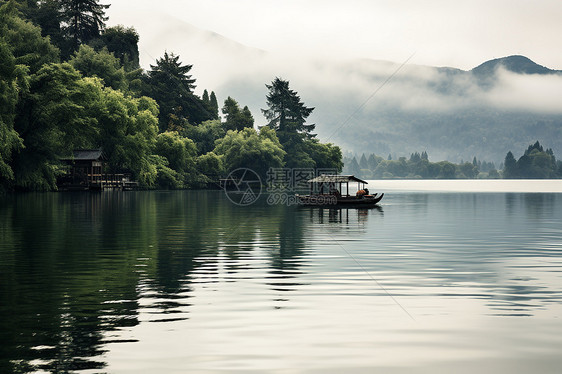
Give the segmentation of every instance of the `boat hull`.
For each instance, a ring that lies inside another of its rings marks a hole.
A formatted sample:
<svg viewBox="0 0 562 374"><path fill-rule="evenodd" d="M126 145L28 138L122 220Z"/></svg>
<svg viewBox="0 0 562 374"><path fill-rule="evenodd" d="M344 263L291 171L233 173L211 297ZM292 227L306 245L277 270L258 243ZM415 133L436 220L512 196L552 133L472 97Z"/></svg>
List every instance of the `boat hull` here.
<svg viewBox="0 0 562 374"><path fill-rule="evenodd" d="M378 204L384 196L384 193L379 194L363 196L346 196L324 195L297 195L297 197L299 204L307 206L373 206Z"/></svg>

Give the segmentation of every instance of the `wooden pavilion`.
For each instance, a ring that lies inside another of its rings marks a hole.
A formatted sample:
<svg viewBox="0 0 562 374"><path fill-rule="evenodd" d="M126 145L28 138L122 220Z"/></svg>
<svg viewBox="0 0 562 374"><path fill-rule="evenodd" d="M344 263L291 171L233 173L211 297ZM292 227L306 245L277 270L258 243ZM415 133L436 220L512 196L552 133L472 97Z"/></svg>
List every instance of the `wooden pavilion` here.
<svg viewBox="0 0 562 374"><path fill-rule="evenodd" d="M107 160L101 149L92 149L88 150L74 150L72 157L64 158L60 160L66 165L67 173L58 179L57 184L59 190L82 190L133 189L138 187L138 183L130 180L130 176L126 174L115 174L103 173L107 164Z"/></svg>

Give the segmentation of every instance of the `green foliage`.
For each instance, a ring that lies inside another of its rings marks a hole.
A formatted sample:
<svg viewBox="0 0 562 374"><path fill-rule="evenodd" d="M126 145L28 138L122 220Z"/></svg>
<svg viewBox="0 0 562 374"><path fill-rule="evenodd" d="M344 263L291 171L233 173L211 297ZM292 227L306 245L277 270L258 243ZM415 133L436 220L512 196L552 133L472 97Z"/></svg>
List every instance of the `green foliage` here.
<svg viewBox="0 0 562 374"><path fill-rule="evenodd" d="M96 78L82 78L79 72L67 63L46 65L31 78L29 93L20 105L20 112L16 119L16 129L24 141L25 148L13 160L16 182L16 187L26 189L54 189L56 177L61 172L59 158L70 155L73 149L86 148L102 148L108 158L111 171L118 172L130 172L142 183L149 186L155 181L155 170L151 167L148 157L151 153L157 131L157 118L158 110L155 101L144 97L136 99L127 97L121 92L103 86L102 82Z"/></svg>
<svg viewBox="0 0 562 374"><path fill-rule="evenodd" d="M210 152L215 148L215 144L217 140L223 138L226 134L226 132L221 124L219 120L210 120L202 123L202 124L195 126L187 126L182 132L183 135L193 140L196 144L199 154L204 154Z"/></svg>
<svg viewBox="0 0 562 374"><path fill-rule="evenodd" d="M264 126L258 133L255 129L250 128L246 128L240 131L229 130L224 138L218 140L214 153L218 155L222 156L227 173L238 168L248 168L254 171L264 179L269 168L278 168L283 166L283 158L286 153L283 149L274 131Z"/></svg>
<svg viewBox="0 0 562 374"><path fill-rule="evenodd" d="M148 73L144 94L155 99L160 107L159 126L161 131L165 131L169 128L176 126L182 126L186 123L198 124L206 120L212 119L213 115L209 112L202 100L192 93L195 86L195 80L188 74L193 65L183 65L179 60L179 56L165 52L163 57L157 60L155 65L151 65L151 69Z"/></svg>
<svg viewBox="0 0 562 374"><path fill-rule="evenodd" d="M562 174L560 173L559 166L553 153L552 149L544 150L543 146L537 141L537 142L529 146L522 156L516 161L511 151L507 153L504 163L503 178L520 178L543 179L561 178Z"/></svg>
<svg viewBox="0 0 562 374"><path fill-rule="evenodd" d="M266 102L269 109L262 109L263 114L268 121L268 126L276 131L280 141L286 149L288 145L292 146L305 139L310 139L316 136L311 132L315 129L315 124L307 125L306 120L315 108L306 107L296 92L289 88L289 82L276 77L271 85L266 85L269 91L266 97Z"/></svg>
<svg viewBox="0 0 562 374"><path fill-rule="evenodd" d="M344 158L344 164L343 173L357 176L361 178L384 179L461 179L488 178L498 178L499 174L493 167L493 163L478 162L475 157L472 162L465 162L457 165L447 161L443 161L434 163L429 161L427 153L425 151L421 153L417 152L411 154L409 160L404 157L399 157L397 161L390 159L386 160L379 156L372 154L368 155L362 155L361 160L358 164L356 157L349 158L349 157ZM479 172L479 165L488 165L491 167L485 173Z"/></svg>
<svg viewBox="0 0 562 374"><path fill-rule="evenodd" d="M61 25L62 19L61 4L59 0L44 0L36 3L34 7L29 7L27 13L29 19L35 24L41 28L43 36L49 36L52 43L60 49L65 49L68 44L64 39Z"/></svg>
<svg viewBox="0 0 562 374"><path fill-rule="evenodd" d="M169 167L169 163L166 157L157 155L151 155L149 158L150 165L154 168L154 172L150 174L152 178L149 185L153 186L154 185L160 188L169 189L180 189L184 187L182 176L178 172L174 170Z"/></svg>
<svg viewBox="0 0 562 374"><path fill-rule="evenodd" d="M219 119L219 108L217 99L215 94L213 90L210 95L210 99L209 100L212 114L214 119Z"/></svg>
<svg viewBox="0 0 562 374"><path fill-rule="evenodd" d="M145 186L152 186L155 180L154 175L155 171L151 165L149 156L151 155L154 145L158 128L157 123L158 109L156 103L148 97L134 98L127 97L121 92L104 87L103 91L101 112L99 118L100 128L100 145L108 158L112 171L118 172L127 171L131 172L136 179Z"/></svg>
<svg viewBox="0 0 562 374"><path fill-rule="evenodd" d="M128 86L126 75L124 69L121 65L120 60L117 58L105 48L97 53L92 47L85 45L81 45L78 50L68 62L86 77L99 77L104 81L105 85L117 90L127 91Z"/></svg>
<svg viewBox="0 0 562 374"><path fill-rule="evenodd" d="M69 157L75 149L102 149L107 160L106 173L128 173L144 187L177 188L191 188L210 184L230 170L240 167L252 168L264 178L268 169L285 166L285 158L289 167L312 167L342 170L341 151L336 145L319 143L311 132L315 125L306 125L305 121L313 109L305 107L296 93L288 88L288 82L277 79L269 88L268 102L271 127L254 130L254 119L248 107L242 108L229 96L223 109L224 123L220 122L216 93L205 90L202 99L194 94L195 81L189 73L193 66L180 63L179 56L167 53L145 74L138 67L138 35L133 28L113 27L103 31L107 6L96 0L53 0L20 2L24 13L18 11L16 1L12 0L0 6L0 137L0 189L49 190L56 189L56 179L66 171L60 160ZM54 39L68 61L59 63L59 51L42 32ZM20 17L20 13L45 29L43 30ZM277 135L284 137L285 151Z"/></svg>
<svg viewBox="0 0 562 374"><path fill-rule="evenodd" d="M212 119L219 119L218 104L215 93L212 91L209 97L209 92L205 89L201 99L204 105L208 112L212 115Z"/></svg>
<svg viewBox="0 0 562 374"><path fill-rule="evenodd" d="M59 50L51 44L48 38L42 37L40 28L18 17L18 13L14 2L9 2L0 7L0 37L8 45L15 60L15 65L24 65L28 67L30 75L36 73L45 63L58 62L59 56Z"/></svg>
<svg viewBox="0 0 562 374"><path fill-rule="evenodd" d="M459 169L457 173L456 178L461 179L473 179L477 176L479 172L478 167L476 161L475 163L476 158L474 158L474 162L473 163L469 163L467 162L462 164L458 166L458 170Z"/></svg>
<svg viewBox="0 0 562 374"><path fill-rule="evenodd" d="M139 35L136 30L132 27L127 28L122 25L118 25L104 29L99 39L99 43L93 42L94 46L98 44L103 48L104 47L116 57L119 59L121 65L127 71L138 69L140 67L139 60L139 48L138 50Z"/></svg>
<svg viewBox="0 0 562 374"><path fill-rule="evenodd" d="M341 159L341 149L332 145L324 145L314 139L316 135L311 132L315 129L315 124L306 124L306 120L315 109L304 105L297 93L289 88L289 82L276 78L270 85L266 85L269 91L266 97L267 109L261 109L268 122L267 126L275 131L283 148L286 152L285 166L289 168L327 168L341 170L343 166Z"/></svg>
<svg viewBox="0 0 562 374"><path fill-rule="evenodd" d="M91 141L96 139L98 132L96 127L97 123L94 111L95 104L99 99L101 92L101 84L94 80L83 79L80 75L70 64L47 64L31 77L29 92L20 103L15 128L23 139L25 147L14 159L14 168L16 179L16 187L26 189L54 189L56 176L60 171L58 158L68 155L72 149L92 146Z"/></svg>
<svg viewBox="0 0 562 374"><path fill-rule="evenodd" d="M517 176L517 164L513 154L510 150L505 157L503 174L505 178L509 179L516 178Z"/></svg>
<svg viewBox="0 0 562 374"><path fill-rule="evenodd" d="M201 173L203 183L209 183L216 182L219 178L224 172L224 165L223 158L219 156L213 152L209 152L199 156L196 161L196 165L197 171Z"/></svg>
<svg viewBox="0 0 562 374"><path fill-rule="evenodd" d="M27 90L27 84L28 76L25 68L15 64L15 59L4 39L0 38L0 65L0 187L12 182L14 178L14 174L10 163L12 159L12 154L20 150L23 146L23 142L19 135L14 129L15 110L21 92Z"/></svg>
<svg viewBox="0 0 562 374"><path fill-rule="evenodd" d="M105 15L105 11L110 5L99 4L99 0L60 0L61 19L63 26L63 30L67 39L71 41L72 50L76 50L81 44L85 44L98 37L105 26L105 22L108 18Z"/></svg>
<svg viewBox="0 0 562 374"><path fill-rule="evenodd" d="M193 169L197 152L195 144L192 140L181 136L176 132L165 132L157 135L155 149L155 154L165 157L168 161L171 168L179 172L187 172Z"/></svg>
<svg viewBox="0 0 562 374"><path fill-rule="evenodd" d="M225 115L225 121L223 124L225 130L235 130L240 131L247 127L252 129L254 124L254 119L250 111L246 105L242 111L239 106L238 102L229 96L225 101L221 112Z"/></svg>
<svg viewBox="0 0 562 374"><path fill-rule="evenodd" d="M316 139L312 139L304 142L306 152L314 162L313 167L319 169L333 169L340 173L343 167L341 148L330 143L325 144L320 142Z"/></svg>

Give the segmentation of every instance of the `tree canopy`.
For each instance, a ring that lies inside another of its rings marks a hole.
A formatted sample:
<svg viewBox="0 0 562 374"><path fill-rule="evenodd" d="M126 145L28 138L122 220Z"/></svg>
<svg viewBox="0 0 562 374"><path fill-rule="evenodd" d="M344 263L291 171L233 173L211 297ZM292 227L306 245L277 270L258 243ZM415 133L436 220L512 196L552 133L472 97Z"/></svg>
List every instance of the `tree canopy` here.
<svg viewBox="0 0 562 374"><path fill-rule="evenodd" d="M562 178L562 163L556 160L552 149L546 149L537 141L533 144L529 145L522 156L516 161L514 156L510 150L507 154L504 163L504 177L513 179L522 178L543 179Z"/></svg>
<svg viewBox="0 0 562 374"><path fill-rule="evenodd" d="M108 18L105 14L105 10L110 7L107 5L100 4L98 0L59 0L61 7L61 21L66 35L71 42L72 49L75 50L82 44L87 43L99 36L104 28Z"/></svg>
<svg viewBox="0 0 562 374"><path fill-rule="evenodd" d="M225 101L221 112L225 115L225 120L223 124L226 130L237 130L239 131L247 127L253 128L254 123L254 119L248 107L246 106L241 110L238 102L229 96Z"/></svg>
<svg viewBox="0 0 562 374"><path fill-rule="evenodd" d="M276 131L282 144L295 143L315 137L312 133L316 125L312 124L306 124L306 120L315 108L306 107L296 92L289 88L289 82L276 77L271 84L266 86L269 91L266 97L266 103L269 109L261 109L268 122L267 126Z"/></svg>
<svg viewBox="0 0 562 374"><path fill-rule="evenodd" d="M68 160L78 149L95 149L103 151L105 162L103 173L128 173L145 188L193 188L215 183L235 168L244 167L253 169L265 178L268 168L304 166L341 169L341 149L331 144L321 144L312 133L314 126L305 123L313 109L305 106L295 91L289 89L288 82L278 79L268 86L269 126L254 130L254 118L248 106L242 106L231 96L226 97L220 118L217 97L214 91L204 90L201 98L195 92L195 78L191 75L192 65L182 63L179 56L166 52L146 72L138 66L138 35L134 29L117 26L105 29L107 6L93 0L66 0L22 1L0 1L0 149L0 190L53 190L57 188L57 179L68 172L63 160Z"/></svg>
<svg viewBox="0 0 562 374"><path fill-rule="evenodd" d="M165 52L163 57L156 60L156 65L151 65L151 70L148 71L146 91L143 93L154 98L158 103L160 108L159 123L161 131L165 131L172 125L182 125L185 123L198 124L206 120L213 119L213 116L200 98L194 95L193 91L195 87L195 80L189 73L193 65L183 65L179 60L180 56Z"/></svg>

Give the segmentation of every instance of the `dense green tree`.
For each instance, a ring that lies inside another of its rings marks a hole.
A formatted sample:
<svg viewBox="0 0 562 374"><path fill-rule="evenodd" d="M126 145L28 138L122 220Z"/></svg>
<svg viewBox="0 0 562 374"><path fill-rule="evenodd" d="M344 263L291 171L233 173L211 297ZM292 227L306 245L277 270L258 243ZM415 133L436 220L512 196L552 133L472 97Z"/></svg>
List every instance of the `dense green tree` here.
<svg viewBox="0 0 562 374"><path fill-rule="evenodd" d="M86 45L81 45L78 50L69 61L72 66L81 72L84 76L101 78L106 85L116 90L126 91L128 87L128 83L125 72L118 59L105 48L98 52L91 47Z"/></svg>
<svg viewBox="0 0 562 374"><path fill-rule="evenodd" d="M210 106L212 110L213 119L219 119L219 108L217 99L215 94L214 91L211 91L210 98Z"/></svg>
<svg viewBox="0 0 562 374"><path fill-rule="evenodd" d="M0 70L0 189L5 186L12 183L14 178L11 162L13 153L19 151L23 146L23 142L19 135L14 129L15 112L19 99L20 92L26 89L28 77L26 67L15 65L15 59L3 37L0 37ZM0 22L3 21L2 7L0 9Z"/></svg>
<svg viewBox="0 0 562 374"><path fill-rule="evenodd" d="M202 100L193 93L195 86L195 81L189 73L193 65L183 65L179 60L179 56L165 52L163 57L157 60L155 65L151 65L151 70L148 72L147 83L144 94L153 98L156 100L160 108L159 124L161 131L166 131L172 124L183 126L186 122L192 124L198 124L206 120L213 119L212 115L205 106Z"/></svg>
<svg viewBox="0 0 562 374"><path fill-rule="evenodd" d="M0 175L0 185L10 188L17 184L18 172L17 161L22 150L30 147L22 136L21 130L18 125L21 121L18 112L23 113L25 118L29 116L26 110L26 102L30 92L31 75L36 73L44 64L58 60L58 50L50 44L48 38L43 37L38 27L20 18L15 1L9 1L0 6Z"/></svg>
<svg viewBox="0 0 562 374"><path fill-rule="evenodd" d="M223 126L225 127L225 130L235 130L240 131L247 127L253 128L254 120L252 115L247 106L242 110L240 108L238 102L229 96L225 101L221 112L225 115Z"/></svg>
<svg viewBox="0 0 562 374"><path fill-rule="evenodd" d="M114 54L118 59L127 72L133 70L140 68L139 57L139 48L138 50L139 35L133 27L125 27L122 25L115 26L106 28L99 37L99 41L92 43L100 49L106 47L108 51Z"/></svg>
<svg viewBox="0 0 562 374"><path fill-rule="evenodd" d="M537 142L529 146L521 157L516 162L512 153L508 152L505 159L503 177L506 178L532 178L536 179L555 178L561 177L558 168L557 162L552 149L545 150L541 144L537 140Z"/></svg>
<svg viewBox="0 0 562 374"><path fill-rule="evenodd" d="M325 158L321 156L324 152L318 151L320 146L318 142L313 141L316 135L311 132L315 129L315 124L308 124L305 122L315 108L306 107L296 92L288 87L290 82L277 78L269 85L265 84L269 91L266 97L266 103L269 109L261 109L268 122L266 126L274 130L278 137L281 144L286 152L285 163L288 168L312 168L324 165ZM340 153L340 159L329 166L331 168L341 170L341 151ZM321 157L316 160L315 157Z"/></svg>
<svg viewBox="0 0 562 374"><path fill-rule="evenodd" d="M257 131L252 128L246 128L240 131L229 130L225 137L217 141L217 143L214 153L223 157L225 169L227 173L238 168L247 168L256 172L265 181L266 174L269 168L278 168L283 166L283 160L285 153L275 133L272 129L264 127Z"/></svg>
<svg viewBox="0 0 562 374"><path fill-rule="evenodd" d="M0 36L9 47L17 65L24 65L28 67L30 75L36 73L45 63L58 62L59 58L59 50L51 44L48 38L42 36L40 28L27 21L25 21L19 17L15 2L11 1L0 7Z"/></svg>
<svg viewBox="0 0 562 374"><path fill-rule="evenodd" d="M478 168L474 161L471 163L467 162L460 165L459 166L459 172L456 177L460 179L464 179L467 178L471 179L475 178L478 174Z"/></svg>
<svg viewBox="0 0 562 374"><path fill-rule="evenodd" d="M350 160L349 165L346 163L345 175L346 174L358 176L360 175L360 168L358 163L355 157L354 157Z"/></svg>
<svg viewBox="0 0 562 374"><path fill-rule="evenodd" d="M370 154L368 160L368 167L370 170L374 170L377 166L379 162L383 160L382 157L379 157L373 154Z"/></svg>
<svg viewBox="0 0 562 374"><path fill-rule="evenodd" d="M367 158L364 153L363 153L360 158L359 163L360 168L363 169L368 169L368 163Z"/></svg>
<svg viewBox="0 0 562 374"><path fill-rule="evenodd" d="M153 184L155 187L163 189L180 189L185 187L183 180L183 176L178 172L169 167L169 162L167 158L163 156L155 155L150 155L149 158L149 162L154 172L155 178Z"/></svg>
<svg viewBox="0 0 562 374"><path fill-rule="evenodd" d="M219 178L224 172L224 163L222 158L213 152L208 152L208 153L201 155L197 158L196 164L196 168L198 172L202 174L202 182L206 184L216 182Z"/></svg>
<svg viewBox="0 0 562 374"><path fill-rule="evenodd" d="M197 181L200 179L196 170L196 163L197 151L195 143L190 139L182 136L176 132L163 132L157 136L154 150L155 154L165 159L163 163L161 159L157 167L158 175L156 184L161 187L170 188L176 188L191 187L195 186Z"/></svg>
<svg viewBox="0 0 562 374"><path fill-rule="evenodd" d="M342 155L341 150L338 146L328 143L320 143L317 139L313 139L305 142L306 147L308 148L306 153L311 157L314 162L314 167L318 169L332 169L337 173L341 172L343 168Z"/></svg>
<svg viewBox="0 0 562 374"><path fill-rule="evenodd" d="M317 135L311 133L315 129L315 124L306 124L306 120L315 108L306 107L296 92L289 88L289 82L276 77L272 84L266 86L269 91L266 97L266 103L269 109L262 109L263 114L268 121L268 126L276 131L281 143L285 148L290 147L306 139L311 139Z"/></svg>
<svg viewBox="0 0 562 374"><path fill-rule="evenodd" d="M442 161L437 164L439 165L441 169L438 178L441 179L454 179L456 174L456 170L455 165L447 161Z"/></svg>
<svg viewBox="0 0 562 374"><path fill-rule="evenodd" d="M500 177L500 175L496 169L490 169L488 173L488 178L493 179L499 179Z"/></svg>
<svg viewBox="0 0 562 374"><path fill-rule="evenodd" d="M226 132L221 124L219 120L208 120L199 125L195 126L188 125L182 132L183 135L191 139L196 143L197 149L199 154L204 154L210 152L215 148L215 144L217 140L223 138L226 134Z"/></svg>
<svg viewBox="0 0 562 374"><path fill-rule="evenodd" d="M14 168L16 180L16 187L26 189L39 189L43 190L55 188L56 177L61 172L59 159L70 154L73 149L77 148L92 147L98 135L96 113L96 104L99 100L101 93L101 84L94 80L83 79L77 71L67 63L46 65L36 74L31 77L29 92L20 102L15 128L24 141L25 148L14 157Z"/></svg>
<svg viewBox="0 0 562 374"><path fill-rule="evenodd" d="M157 105L153 100L145 97L136 99L127 97L121 92L103 86L98 78L83 78L69 63L45 65L30 81L30 92L22 102L20 114L16 119L16 129L24 140L25 148L17 154L13 161L16 187L26 189L54 189L56 177L62 171L59 159L71 155L74 148L102 148L108 158L110 170L114 172L131 172L135 179L148 186L153 185L156 178L156 171L149 159L157 132Z"/></svg>
<svg viewBox="0 0 562 374"><path fill-rule="evenodd" d="M87 43L100 36L103 29L108 18L106 17L105 12L109 5L100 4L98 0L60 0L61 8L61 13L64 33L67 39L71 41L72 50L77 50L80 45Z"/></svg>
<svg viewBox="0 0 562 374"><path fill-rule="evenodd" d="M159 109L153 99L147 97L135 98L128 97L120 91L116 91L110 88L103 88L102 93L100 111L97 119L100 125L100 140L99 144L108 158L111 170L115 172L131 172L136 180L147 186L153 186L156 180L157 174L155 167L151 163L150 158L155 142L158 126L157 118Z"/></svg>
<svg viewBox="0 0 562 374"><path fill-rule="evenodd" d="M189 138L182 137L176 132L166 132L158 134L156 140L154 153L164 157L169 161L169 166L173 169L181 173L193 171L195 164L195 159L197 155L197 151L195 143Z"/></svg>
<svg viewBox="0 0 562 374"><path fill-rule="evenodd" d="M513 154L510 150L506 156L504 162L503 176L507 179L517 178L518 177L516 160L515 159Z"/></svg>
<svg viewBox="0 0 562 374"><path fill-rule="evenodd" d="M43 36L49 36L52 43L60 49L64 49L67 44L64 39L61 26L62 18L61 5L60 0L18 0L19 7L25 19L40 27ZM0 1L0 4L8 2L6 1Z"/></svg>

